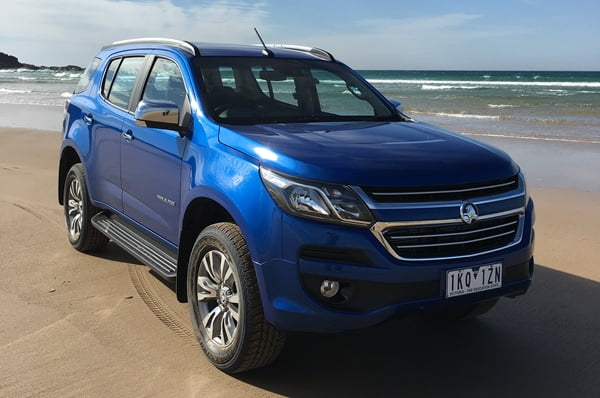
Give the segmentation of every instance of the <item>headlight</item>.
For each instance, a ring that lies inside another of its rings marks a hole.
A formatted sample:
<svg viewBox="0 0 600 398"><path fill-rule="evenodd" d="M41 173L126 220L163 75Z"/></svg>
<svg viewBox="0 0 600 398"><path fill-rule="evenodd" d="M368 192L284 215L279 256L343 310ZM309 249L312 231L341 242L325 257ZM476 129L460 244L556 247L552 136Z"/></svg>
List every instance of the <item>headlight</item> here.
<svg viewBox="0 0 600 398"><path fill-rule="evenodd" d="M368 226L373 222L373 217L364 203L350 188L342 185L332 184L309 180L299 179L283 175L261 167L260 172L263 182L271 195L281 208L290 213L302 217L330 222Z"/></svg>
<svg viewBox="0 0 600 398"><path fill-rule="evenodd" d="M522 169L520 169L519 174L520 178L521 178L524 189L525 195L525 207L526 209L529 204L530 198L528 187L527 180L525 173ZM535 224L536 219L535 214L535 208L532 212L532 226L536 225Z"/></svg>
<svg viewBox="0 0 600 398"><path fill-rule="evenodd" d="M521 168L519 171L519 175L522 182L524 188L525 198L525 206L527 206L529 201L529 194L527 181L525 173Z"/></svg>

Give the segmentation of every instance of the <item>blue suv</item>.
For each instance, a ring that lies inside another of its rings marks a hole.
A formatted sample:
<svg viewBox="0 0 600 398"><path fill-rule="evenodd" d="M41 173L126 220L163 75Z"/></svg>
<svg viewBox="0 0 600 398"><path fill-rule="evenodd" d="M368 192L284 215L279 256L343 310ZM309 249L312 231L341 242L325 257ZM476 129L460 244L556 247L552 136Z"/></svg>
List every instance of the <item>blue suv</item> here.
<svg viewBox="0 0 600 398"><path fill-rule="evenodd" d="M196 43L167 39L136 39L112 43L101 49L86 70L66 106L58 179L59 202L63 204L69 240L75 249L86 252L104 248L110 239L164 277L175 282L177 299L188 304L198 342L211 362L228 373L240 372L268 364L276 358L284 345L285 331L336 332L365 327L408 313L431 312L457 318L476 316L489 310L500 297L514 297L526 293L533 276L534 208L519 167L504 152L467 137L411 119L349 67L321 49L287 45L252 46Z"/></svg>

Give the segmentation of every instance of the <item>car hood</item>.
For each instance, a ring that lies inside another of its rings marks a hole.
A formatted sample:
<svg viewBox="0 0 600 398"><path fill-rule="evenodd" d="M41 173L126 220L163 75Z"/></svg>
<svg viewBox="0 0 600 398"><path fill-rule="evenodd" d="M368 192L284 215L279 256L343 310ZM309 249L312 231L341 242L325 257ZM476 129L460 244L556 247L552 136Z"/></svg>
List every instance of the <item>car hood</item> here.
<svg viewBox="0 0 600 398"><path fill-rule="evenodd" d="M375 186L419 186L465 184L506 178L518 173L518 168L507 154L495 148L467 137L420 122L332 122L326 123L303 123L248 126L222 126L218 134L221 143L257 159L260 164L273 170L306 178L352 185Z"/></svg>

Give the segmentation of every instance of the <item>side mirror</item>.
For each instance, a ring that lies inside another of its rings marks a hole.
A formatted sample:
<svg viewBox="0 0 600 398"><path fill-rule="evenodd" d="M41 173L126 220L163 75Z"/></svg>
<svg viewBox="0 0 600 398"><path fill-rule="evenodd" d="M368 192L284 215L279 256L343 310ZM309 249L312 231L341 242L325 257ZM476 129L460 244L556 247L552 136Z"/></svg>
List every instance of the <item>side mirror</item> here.
<svg viewBox="0 0 600 398"><path fill-rule="evenodd" d="M136 125L144 127L165 129L179 131L179 133L182 129L179 123L179 115L180 111L178 107L174 102L165 100L158 101L141 100L137 107L134 116Z"/></svg>
<svg viewBox="0 0 600 398"><path fill-rule="evenodd" d="M389 102L395 107L398 112L403 113L403 107L401 102L393 99L388 99Z"/></svg>

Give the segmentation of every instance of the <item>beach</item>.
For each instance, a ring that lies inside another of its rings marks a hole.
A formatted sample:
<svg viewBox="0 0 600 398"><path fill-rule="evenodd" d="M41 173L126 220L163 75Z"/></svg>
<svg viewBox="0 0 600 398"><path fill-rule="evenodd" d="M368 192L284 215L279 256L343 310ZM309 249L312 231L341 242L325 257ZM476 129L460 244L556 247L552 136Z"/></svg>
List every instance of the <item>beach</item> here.
<svg viewBox="0 0 600 398"><path fill-rule="evenodd" d="M469 135L507 151L524 169L536 207L535 278L529 293L517 299L503 299L492 312L472 322L445 324L421 317L402 318L370 329L338 335L289 334L286 347L275 365L233 377L216 370L204 357L191 332L186 304L178 303L171 288L112 242L104 252L86 255L72 249L67 240L62 208L57 201L57 175L62 107L44 105L0 104L0 267L3 275L0 281L0 396L177 396L236 397L291 396L295 397L338 396L498 396L593 397L600 391L600 318L597 314L600 301L600 143L557 136L532 137L525 134L470 129Z"/></svg>

